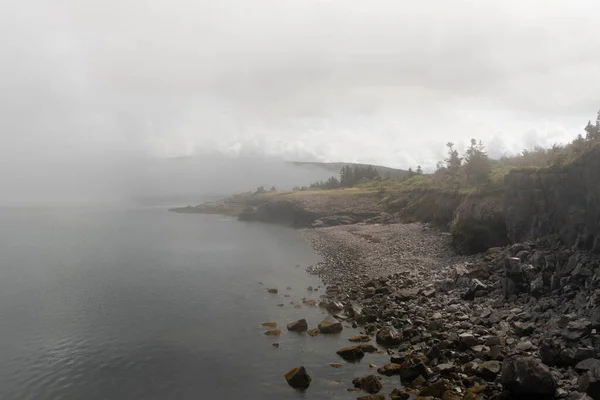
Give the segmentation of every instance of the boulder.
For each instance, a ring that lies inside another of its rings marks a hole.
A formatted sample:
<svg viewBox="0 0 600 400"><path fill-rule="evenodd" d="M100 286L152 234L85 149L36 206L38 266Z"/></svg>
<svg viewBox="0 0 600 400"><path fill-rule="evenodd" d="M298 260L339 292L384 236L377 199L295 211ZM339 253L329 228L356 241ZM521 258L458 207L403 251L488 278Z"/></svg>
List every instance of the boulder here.
<svg viewBox="0 0 600 400"><path fill-rule="evenodd" d="M500 381L506 390L515 395L522 396L546 396L553 399L557 388L557 384L555 379L546 365L542 364L539 360L529 357L517 357L508 358L504 361Z"/></svg>
<svg viewBox="0 0 600 400"><path fill-rule="evenodd" d="M301 332L306 332L308 329L308 324L306 320L302 319L297 321L287 324L287 327L288 331Z"/></svg>
<svg viewBox="0 0 600 400"><path fill-rule="evenodd" d="M402 368L402 364L390 363L388 364L387 364L382 367L378 368L377 372L380 374L387 376L400 375L400 372Z"/></svg>
<svg viewBox="0 0 600 400"><path fill-rule="evenodd" d="M386 327L388 328L383 328L376 332L376 342L383 345L388 346L394 346L402 344L402 334L395 329L391 327Z"/></svg>
<svg viewBox="0 0 600 400"><path fill-rule="evenodd" d="M374 353L378 351L378 350L375 346L368 344L361 344L356 347L359 347L363 352L368 353Z"/></svg>
<svg viewBox="0 0 600 400"><path fill-rule="evenodd" d="M316 336L320 334L320 330L318 328L314 328L307 331L307 334L312 337Z"/></svg>
<svg viewBox="0 0 600 400"><path fill-rule="evenodd" d="M342 332L343 328L342 324L339 322L334 322L325 320L321 322L318 326L320 333L325 334L336 334Z"/></svg>
<svg viewBox="0 0 600 400"><path fill-rule="evenodd" d="M349 346L351 347L346 347L339 350L337 352L338 355L347 361L356 361L362 359L364 356L364 351L359 347L361 346Z"/></svg>
<svg viewBox="0 0 600 400"><path fill-rule="evenodd" d="M442 398L445 392L453 390L453 385L446 379L441 379L423 389L419 394L419 396L431 396L437 398Z"/></svg>
<svg viewBox="0 0 600 400"><path fill-rule="evenodd" d="M519 258L511 257L505 259L504 268L504 277L502 281L503 292L506 299L516 294L529 292L529 282L524 268Z"/></svg>
<svg viewBox="0 0 600 400"><path fill-rule="evenodd" d="M593 359L588 359L581 361L580 362L576 364L575 369L579 372L583 372L591 370L594 368L600 369L600 360L591 358Z"/></svg>
<svg viewBox="0 0 600 400"><path fill-rule="evenodd" d="M497 361L487 361L482 363L479 367L477 371L477 375L489 381L494 381L496 377L501 371L501 363Z"/></svg>
<svg viewBox="0 0 600 400"><path fill-rule="evenodd" d="M354 386L368 393L373 394L378 393L382 389L382 385L380 380L377 376L373 375L368 375L368 376L356 378L352 381Z"/></svg>
<svg viewBox="0 0 600 400"><path fill-rule="evenodd" d="M596 367L593 367L584 374L580 376L578 383L579 389L580 392L585 393L591 397L595 400L600 400L600 368Z"/></svg>
<svg viewBox="0 0 600 400"><path fill-rule="evenodd" d="M285 374L285 378L289 385L294 388L303 390L306 389L310 386L312 380L303 366L298 367L294 368Z"/></svg>
<svg viewBox="0 0 600 400"><path fill-rule="evenodd" d="M529 323L521 322L518 321L513 323L514 328L517 335L522 337L523 336L530 336L535 331L536 327L537 326L533 323Z"/></svg>
<svg viewBox="0 0 600 400"><path fill-rule="evenodd" d="M424 378L428 378L428 373L427 369L423 363L419 360L410 360L403 363L402 362L399 374L403 384L409 384L420 376Z"/></svg>

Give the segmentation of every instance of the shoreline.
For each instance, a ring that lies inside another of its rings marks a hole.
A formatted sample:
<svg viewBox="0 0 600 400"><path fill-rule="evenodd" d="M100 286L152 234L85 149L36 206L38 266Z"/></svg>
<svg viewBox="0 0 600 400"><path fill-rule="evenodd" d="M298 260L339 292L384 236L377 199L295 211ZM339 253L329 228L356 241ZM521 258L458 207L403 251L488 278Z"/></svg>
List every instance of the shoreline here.
<svg viewBox="0 0 600 400"><path fill-rule="evenodd" d="M526 262L540 246L533 243L519 244L473 256L460 256L453 252L449 235L419 223L382 225L362 224L304 229L301 233L323 260L318 266L307 271L320 277L327 290L323 301L338 304L338 310L329 312L342 322L350 322L390 354L390 364L381 367L375 375L400 375L404 386L393 393L392 399L403 399L437 393L433 398L456 399L509 399L516 381L523 382L530 394L542 389L541 399L565 398L570 393L576 393L589 367L579 365L582 361L597 358L598 352L585 339L592 331L586 312L577 309L573 301L577 296L560 297L555 293L535 297L513 288L514 293L506 298L506 262L523 265L517 255ZM570 359L560 359L561 349L572 349ZM546 382L545 387L539 388L540 382ZM549 327L561 327L564 332ZM565 335L575 340L564 339Z"/></svg>

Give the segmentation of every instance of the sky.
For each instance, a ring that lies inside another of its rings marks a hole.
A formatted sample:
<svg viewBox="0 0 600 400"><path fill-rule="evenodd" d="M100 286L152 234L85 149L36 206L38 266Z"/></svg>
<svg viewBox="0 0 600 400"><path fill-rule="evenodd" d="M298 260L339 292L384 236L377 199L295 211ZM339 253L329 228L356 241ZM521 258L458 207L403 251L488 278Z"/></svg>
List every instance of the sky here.
<svg viewBox="0 0 600 400"><path fill-rule="evenodd" d="M492 157L517 153L526 148L571 140L600 109L600 4L595 0L410 0L0 0L0 157L1 177L16 173L28 176L55 164L75 171L106 170L127 160L156 160L183 156L266 157L290 160L365 162L403 168L420 164L428 171L443 157L448 140L462 150L471 137L484 140Z"/></svg>

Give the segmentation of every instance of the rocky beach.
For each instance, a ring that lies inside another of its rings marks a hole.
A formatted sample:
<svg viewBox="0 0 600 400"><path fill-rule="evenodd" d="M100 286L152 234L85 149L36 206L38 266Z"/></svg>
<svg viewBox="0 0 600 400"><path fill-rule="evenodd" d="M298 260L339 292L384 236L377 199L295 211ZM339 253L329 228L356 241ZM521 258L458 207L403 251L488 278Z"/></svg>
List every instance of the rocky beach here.
<svg viewBox="0 0 600 400"><path fill-rule="evenodd" d="M459 256L452 250L450 235L422 224L361 224L304 230L303 234L325 261L308 271L321 277L327 288L320 305L340 321L360 329L361 341L374 343L389 355L389 363L378 367L373 377L361 377L369 380L396 379L398 387L390 393L380 393L377 384L363 384L360 376L353 384L363 392L361 399L552 399L557 398L580 399L600 399L600 362L598 358L600 318L600 290L596 289L599 259L586 252L567 248L556 240L548 239L514 244L503 248L492 248L480 255ZM343 349L344 353L361 352L360 345Z"/></svg>

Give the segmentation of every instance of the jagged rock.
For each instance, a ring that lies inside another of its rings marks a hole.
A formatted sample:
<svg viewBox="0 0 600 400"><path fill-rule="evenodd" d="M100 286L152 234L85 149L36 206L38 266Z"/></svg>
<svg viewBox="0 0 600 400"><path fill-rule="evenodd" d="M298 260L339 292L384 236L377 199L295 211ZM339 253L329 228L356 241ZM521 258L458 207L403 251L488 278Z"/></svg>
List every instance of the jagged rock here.
<svg viewBox="0 0 600 400"><path fill-rule="evenodd" d="M383 328L376 332L376 342L383 345L387 346L391 346L398 345L402 343L402 334L395 329L391 327L387 328Z"/></svg>
<svg viewBox="0 0 600 400"><path fill-rule="evenodd" d="M441 379L423 389L419 394L419 396L431 396L437 398L442 398L445 392L453 390L453 385L449 381L445 379Z"/></svg>
<svg viewBox="0 0 600 400"><path fill-rule="evenodd" d="M372 339L369 336L365 335L357 335L359 336L354 336L348 339L351 342L368 342Z"/></svg>
<svg viewBox="0 0 600 400"><path fill-rule="evenodd" d="M400 372L402 368L402 365L394 363L389 363L378 369L377 372L383 375L390 376L396 375L400 375Z"/></svg>
<svg viewBox="0 0 600 400"><path fill-rule="evenodd" d="M288 331L301 332L306 332L308 329L308 324L305 318L297 321L287 324L287 327Z"/></svg>
<svg viewBox="0 0 600 400"><path fill-rule="evenodd" d="M420 361L407 361L401 364L399 374L401 379L403 383L409 383L413 381L420 376L426 379L428 377L428 373L427 369L424 364Z"/></svg>
<svg viewBox="0 0 600 400"><path fill-rule="evenodd" d="M461 348L466 350L479 344L479 340L471 333L463 333L458 336L459 341L459 344Z"/></svg>
<svg viewBox="0 0 600 400"><path fill-rule="evenodd" d="M318 328L314 328L307 331L307 334L312 337L317 336L321 333L319 329Z"/></svg>
<svg viewBox="0 0 600 400"><path fill-rule="evenodd" d="M591 397L584 393L576 392L572 392L567 398L567 400L595 400L591 398Z"/></svg>
<svg viewBox="0 0 600 400"><path fill-rule="evenodd" d="M477 375L489 381L494 381L496 377L501 371L501 363L497 361L487 361L482 363L479 367L477 371Z"/></svg>
<svg viewBox="0 0 600 400"><path fill-rule="evenodd" d="M465 300L473 300L477 297L480 297L481 294L486 293L487 289L487 285L483 284L479 279L474 279L470 282L468 290L461 296Z"/></svg>
<svg viewBox="0 0 600 400"><path fill-rule="evenodd" d="M342 324L339 322L333 322L325 320L321 322L318 326L320 333L325 334L336 334L342 332L343 328Z"/></svg>
<svg viewBox="0 0 600 400"><path fill-rule="evenodd" d="M520 259L513 257L505 259L504 268L504 278L502 282L504 296L507 298L516 294L529 292L529 282L526 274Z"/></svg>
<svg viewBox="0 0 600 400"><path fill-rule="evenodd" d="M529 336L535 331L536 327L537 326L533 323L529 323L521 322L518 321L513 323L513 326L515 330L515 333L519 336Z"/></svg>
<svg viewBox="0 0 600 400"><path fill-rule="evenodd" d="M300 366L292 369L289 372L285 374L285 378L289 385L294 388L303 390L308 388L312 382L312 378L308 374L304 366Z"/></svg>
<svg viewBox="0 0 600 400"><path fill-rule="evenodd" d="M349 346L351 347L346 347L339 350L337 352L338 355L347 361L354 361L362 359L364 356L364 352L361 348L360 346Z"/></svg>
<svg viewBox="0 0 600 400"><path fill-rule="evenodd" d="M358 388L368 393L373 394L378 393L382 388L382 384L380 380L377 376L373 375L368 375L368 376L356 378L353 381L353 385Z"/></svg>
<svg viewBox="0 0 600 400"><path fill-rule="evenodd" d="M319 303L319 307L323 308L329 312L332 313L336 313L343 310L344 309L344 305L342 303L338 302L331 301L329 302L323 302Z"/></svg>
<svg viewBox="0 0 600 400"><path fill-rule="evenodd" d="M550 397L554 396L557 388L557 384L555 379L546 365L533 358L527 357L511 357L504 361L500 380L505 389L516 395L522 396L526 395L531 396L537 395Z"/></svg>
<svg viewBox="0 0 600 400"><path fill-rule="evenodd" d="M600 400L600 368L594 367L588 371L580 376L578 384L579 391L585 393L591 397L595 400Z"/></svg>

